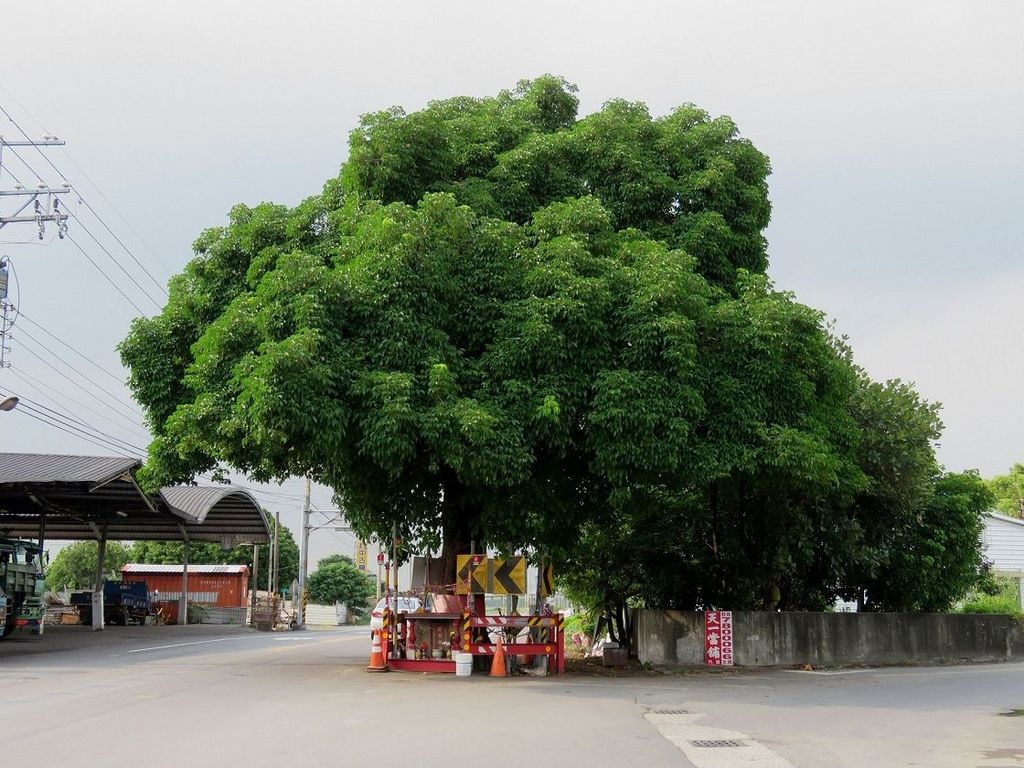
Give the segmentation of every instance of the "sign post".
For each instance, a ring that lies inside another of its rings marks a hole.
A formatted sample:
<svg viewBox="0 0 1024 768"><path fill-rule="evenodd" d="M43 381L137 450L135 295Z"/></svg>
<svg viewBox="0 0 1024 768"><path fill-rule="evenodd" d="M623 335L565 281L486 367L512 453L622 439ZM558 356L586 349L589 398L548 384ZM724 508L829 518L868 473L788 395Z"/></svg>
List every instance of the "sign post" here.
<svg viewBox="0 0 1024 768"><path fill-rule="evenodd" d="M379 552L376 559L377 565L376 594L376 598L379 602L381 595L381 569L384 562L384 553Z"/></svg>

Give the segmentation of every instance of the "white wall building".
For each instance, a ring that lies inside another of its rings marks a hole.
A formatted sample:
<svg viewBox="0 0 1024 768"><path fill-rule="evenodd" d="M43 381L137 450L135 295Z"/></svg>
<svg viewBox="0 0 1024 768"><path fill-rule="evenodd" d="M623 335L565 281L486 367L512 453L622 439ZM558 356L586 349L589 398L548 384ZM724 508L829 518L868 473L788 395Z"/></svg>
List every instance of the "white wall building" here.
<svg viewBox="0 0 1024 768"><path fill-rule="evenodd" d="M985 513L985 527L982 533L982 545L985 558L992 564L993 571L999 575L1017 578L1020 582L1020 591L1022 607L1024 607L1024 520L1009 517L993 512Z"/></svg>

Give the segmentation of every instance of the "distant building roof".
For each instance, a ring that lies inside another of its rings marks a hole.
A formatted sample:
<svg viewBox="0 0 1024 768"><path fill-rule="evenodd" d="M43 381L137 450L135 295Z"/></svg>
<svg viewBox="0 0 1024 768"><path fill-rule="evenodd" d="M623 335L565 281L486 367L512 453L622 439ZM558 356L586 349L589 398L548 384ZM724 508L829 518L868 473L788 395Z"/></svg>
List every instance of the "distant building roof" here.
<svg viewBox="0 0 1024 768"><path fill-rule="evenodd" d="M183 564L146 564L128 563L121 568L123 574L167 573L176 574L182 574ZM189 564L188 569L189 574L217 573L248 574L249 570L247 565L227 564Z"/></svg>
<svg viewBox="0 0 1024 768"><path fill-rule="evenodd" d="M1024 526L1024 519L1010 517L1001 513L991 512L986 512L984 515L995 520L999 520L1005 522L1012 523L1016 525Z"/></svg>

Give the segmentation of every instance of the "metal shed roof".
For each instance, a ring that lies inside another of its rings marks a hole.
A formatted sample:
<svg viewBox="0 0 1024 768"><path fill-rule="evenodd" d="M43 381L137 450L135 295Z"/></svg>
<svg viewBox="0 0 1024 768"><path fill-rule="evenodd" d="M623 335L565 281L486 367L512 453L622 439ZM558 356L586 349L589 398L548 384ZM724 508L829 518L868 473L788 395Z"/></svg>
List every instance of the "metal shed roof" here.
<svg viewBox="0 0 1024 768"><path fill-rule="evenodd" d="M40 454L0 453L0 483L30 483L77 482L100 483L141 467L142 463L139 459L126 457L102 457Z"/></svg>
<svg viewBox="0 0 1024 768"><path fill-rule="evenodd" d="M0 535L16 538L37 538L45 526L46 539L96 539L101 535L114 540L179 540L218 541L222 543L263 543L269 540L269 529L259 504L247 492L233 488L186 486L167 488L154 497L144 493L136 482L135 471L142 465L139 459L127 457L101 457L0 453Z"/></svg>
<svg viewBox="0 0 1024 768"><path fill-rule="evenodd" d="M269 527L258 502L247 491L229 486L204 487L196 486L174 486L162 489L159 494L160 506L186 522L188 529L201 531L205 537L217 540L231 537L237 542L269 541Z"/></svg>
<svg viewBox="0 0 1024 768"><path fill-rule="evenodd" d="M183 564L146 564L128 563L121 568L122 573L131 574L181 574L183 570ZM189 574L248 574L249 570L248 566L244 565L216 564L189 564L188 569Z"/></svg>

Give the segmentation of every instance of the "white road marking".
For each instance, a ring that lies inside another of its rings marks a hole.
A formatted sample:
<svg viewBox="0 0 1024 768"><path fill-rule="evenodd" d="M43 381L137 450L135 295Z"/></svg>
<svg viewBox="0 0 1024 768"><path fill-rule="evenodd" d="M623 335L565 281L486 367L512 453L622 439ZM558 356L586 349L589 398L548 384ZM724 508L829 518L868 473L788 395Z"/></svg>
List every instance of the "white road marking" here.
<svg viewBox="0 0 1024 768"><path fill-rule="evenodd" d="M228 637L196 641L177 643L137 649L126 651L128 654L145 652L190 646L228 641L256 639L263 637L256 635L246 635L237 637Z"/></svg>
<svg viewBox="0 0 1024 768"><path fill-rule="evenodd" d="M696 722L704 715L671 715L648 712L644 717L654 725L664 737L677 747L696 768L794 768L792 764L768 748L740 732L700 725ZM694 746L693 741L706 741L725 740L741 742L742 746L730 747L710 747Z"/></svg>
<svg viewBox="0 0 1024 768"><path fill-rule="evenodd" d="M281 642L310 641L318 640L315 635L296 634L280 635L275 636L271 635L262 634L258 635L243 635L235 637L227 637L169 644L131 650L124 652L130 654L205 644L229 641L260 639L271 640Z"/></svg>

